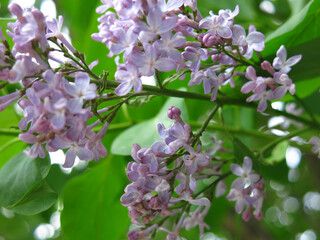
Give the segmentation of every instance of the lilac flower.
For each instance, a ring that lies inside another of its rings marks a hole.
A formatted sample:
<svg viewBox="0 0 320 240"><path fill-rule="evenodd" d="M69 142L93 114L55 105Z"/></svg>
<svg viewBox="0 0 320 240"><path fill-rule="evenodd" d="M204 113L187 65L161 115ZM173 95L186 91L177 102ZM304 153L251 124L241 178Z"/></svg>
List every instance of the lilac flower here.
<svg viewBox="0 0 320 240"><path fill-rule="evenodd" d="M256 86L254 90L253 91L254 93L258 93L259 94L265 92L268 86L272 89L274 89L275 80L273 78L269 77L259 77L261 76L257 77L256 82Z"/></svg>
<svg viewBox="0 0 320 240"><path fill-rule="evenodd" d="M43 51L48 47L48 44L45 37L45 31L46 27L44 15L37 9L28 10L24 11L22 9L19 5L15 3L11 3L8 7L9 11L18 18L16 23L8 23L8 27L12 29L12 32L7 32L8 36L12 38L15 44L13 48L21 52L30 52L32 47L31 41L34 40L38 42L40 47Z"/></svg>
<svg viewBox="0 0 320 240"><path fill-rule="evenodd" d="M39 156L41 158L45 158L46 154L46 152L42 145L42 144L45 139L42 135L40 135L36 136L30 133L21 133L20 135L19 133L19 138L24 142L31 144L33 144L30 149L29 151L25 151L26 155L27 155L31 158L35 158Z"/></svg>
<svg viewBox="0 0 320 240"><path fill-rule="evenodd" d="M96 85L94 84L90 84L90 78L87 74L83 73L79 73L75 79L75 85L71 85L69 82L65 81L65 92L73 98L69 100L68 104L68 108L71 112L76 113L80 112L84 101L93 99L97 97L96 89Z"/></svg>
<svg viewBox="0 0 320 240"><path fill-rule="evenodd" d="M122 195L120 199L122 203L122 205L126 207L134 205L136 203L141 201L142 199L142 194L133 184L129 184L125 189L125 194Z"/></svg>
<svg viewBox="0 0 320 240"><path fill-rule="evenodd" d="M295 65L296 64L301 60L302 56L303 55L298 55L291 57L288 60L287 57L287 53L286 48L282 45L277 52L277 56L273 61L273 67L276 69L280 69L280 72L287 73L291 70L291 66Z"/></svg>
<svg viewBox="0 0 320 240"><path fill-rule="evenodd" d="M197 49L193 47L189 46L188 45L182 55L185 60L195 60L191 63L190 67L190 71L191 70L194 72L198 71L200 67L201 60L204 61L208 59L209 55L207 50L203 48Z"/></svg>
<svg viewBox="0 0 320 240"><path fill-rule="evenodd" d="M19 81L24 79L26 76L30 76L39 72L41 68L38 64L33 61L32 62L32 58L26 55L23 55L18 57L15 63L10 71L10 78L7 80L11 83L15 83Z"/></svg>
<svg viewBox="0 0 320 240"><path fill-rule="evenodd" d="M174 17L169 17L163 20L162 16L162 12L160 8L158 6L154 6L156 7L151 8L147 16L147 21L148 25L145 24L140 22L140 27L142 30L139 35L139 39L140 38L142 42L146 43L155 39L156 36L167 32L173 29L177 21L177 19L174 15Z"/></svg>
<svg viewBox="0 0 320 240"><path fill-rule="evenodd" d="M2 111L7 108L10 104L14 102L22 96L22 93L20 91L16 91L7 95L1 96L0 97L0 111Z"/></svg>
<svg viewBox="0 0 320 240"><path fill-rule="evenodd" d="M242 167L237 164L231 164L231 171L239 177L233 181L230 191L226 198L230 201L236 201L235 209L238 214L242 213L242 218L247 222L251 217L251 209L255 208L254 215L259 221L262 217L262 205L264 197L263 191L264 189L264 179L261 179L259 175L252 172L252 161L249 157L245 157ZM242 210L246 207L245 211Z"/></svg>
<svg viewBox="0 0 320 240"><path fill-rule="evenodd" d="M248 66L246 70L246 78L251 81L249 81L242 86L241 91L243 93L248 93L256 88L256 82L257 78L255 69L251 66Z"/></svg>
<svg viewBox="0 0 320 240"><path fill-rule="evenodd" d="M246 33L243 27L239 25L234 25L233 28L233 44L241 46L246 49L245 52L244 56L248 59L252 58L253 50L258 51L262 51L264 48L264 35L261 33L256 31L253 25L250 26L248 36L246 36Z"/></svg>
<svg viewBox="0 0 320 240"><path fill-rule="evenodd" d="M237 188L232 188L227 196L226 195L227 200L232 201L236 201L235 209L238 214L239 214L243 211L244 207L249 205L249 204L245 198L245 194L244 196L243 191Z"/></svg>
<svg viewBox="0 0 320 240"><path fill-rule="evenodd" d="M201 211L203 207L201 206L198 207L195 211L190 213L190 217L185 218L184 222L183 223L185 226L186 230L189 230L194 227L199 226L200 232L200 236L202 236L204 232L204 228L208 229L210 228L204 221L204 219L208 212L210 207L210 203L209 201L209 206L206 206L202 212Z"/></svg>
<svg viewBox="0 0 320 240"><path fill-rule="evenodd" d="M250 96L246 101L249 102L254 101L258 101L259 99L258 109L256 109L260 112L264 112L267 108L267 100L271 101L272 100L274 99L272 90L270 90L260 93L256 93Z"/></svg>
<svg viewBox="0 0 320 240"><path fill-rule="evenodd" d="M128 63L130 64L126 64L126 70L118 70L115 75L115 79L121 84L115 89L115 93L120 96L126 95L133 87L135 92L141 92L142 90L142 84L139 73L137 67L132 64Z"/></svg>
<svg viewBox="0 0 320 240"><path fill-rule="evenodd" d="M188 86L192 86L195 84L199 85L202 81L203 83L204 93L207 94L209 94L211 91L213 84L213 79L207 76L207 70L199 70L201 71L193 72L191 74L191 79L188 84Z"/></svg>
<svg viewBox="0 0 320 240"><path fill-rule="evenodd" d="M207 165L210 159L209 160L209 156L203 153L200 153L200 147L201 149L200 145L196 151L191 147L189 146L187 147L186 145L188 152L191 154L187 155L184 155L183 160L185 164L186 169L186 173L191 174L193 174L200 170Z"/></svg>
<svg viewBox="0 0 320 240"><path fill-rule="evenodd" d="M318 154L318 158L320 158L320 138L319 138L315 136L313 136L309 141L308 143L311 144L315 145L312 148L312 152L316 154Z"/></svg>
<svg viewBox="0 0 320 240"><path fill-rule="evenodd" d="M157 226L158 225L152 225L152 226L143 230L142 228L137 228L133 230L130 231L127 235L128 240L147 240L151 239L152 236L149 235L156 230Z"/></svg>
<svg viewBox="0 0 320 240"><path fill-rule="evenodd" d="M37 91L37 95L41 98L43 99L48 96L53 93L51 92L61 91L62 87L61 83L63 78L59 72L55 74L52 70L51 71L50 69L41 74L46 83L38 81L33 84L33 89L34 87Z"/></svg>
<svg viewBox="0 0 320 240"><path fill-rule="evenodd" d="M168 12L174 10L179 9L179 8L184 2L184 0L168 0L166 3L166 0L159 0L158 3L158 5L162 12Z"/></svg>
<svg viewBox="0 0 320 240"><path fill-rule="evenodd" d="M223 17L224 18L229 21L233 21L233 20L239 13L239 7L237 4L234 11L232 11L229 9L223 10L219 10L219 16Z"/></svg>
<svg viewBox="0 0 320 240"><path fill-rule="evenodd" d="M36 131L39 121L43 115L44 113L44 108L43 104L33 88L28 88L26 91L26 95L28 98L28 100L24 99L19 100L19 105L24 109L25 113L24 118L21 119L19 123L19 127L22 131L23 130L27 129L27 126L30 121L31 123L29 130L31 132Z"/></svg>
<svg viewBox="0 0 320 240"><path fill-rule="evenodd" d="M176 62L179 63L182 61L182 57L180 52L176 49L182 47L186 42L186 40L184 36L179 32L173 35L172 35L171 31L167 33L161 34L161 38L159 41L155 42L155 46L160 52L165 53L168 57L172 59Z"/></svg>
<svg viewBox="0 0 320 240"><path fill-rule="evenodd" d="M171 127L171 128L168 129L168 134L169 136L165 138L165 141L170 148L173 153L175 152L181 147L189 142L190 140L191 129L189 124L182 125L182 124L178 122L174 122Z"/></svg>
<svg viewBox="0 0 320 240"><path fill-rule="evenodd" d="M125 31L123 28L117 28L117 29L113 31L113 37L116 39L113 45L111 45L110 50L111 55L108 56L110 56L117 55L123 52L124 52L124 56L126 56L130 54L135 46L136 42L138 38L138 34L135 31L134 27L132 27Z"/></svg>
<svg viewBox="0 0 320 240"><path fill-rule="evenodd" d="M87 142L86 147L92 151L96 162L98 161L100 157L105 158L106 158L108 153L107 150L101 142L105 135L110 124L107 120L103 125L102 127L97 134L92 131L88 130L86 135L91 139Z"/></svg>
<svg viewBox="0 0 320 240"><path fill-rule="evenodd" d="M259 175L252 172L252 161L249 157L245 157L244 160L242 167L240 165L236 164L231 164L231 169L232 173L240 177L233 181L231 188L241 189L248 185L250 185L254 184L258 181L260 177Z"/></svg>
<svg viewBox="0 0 320 240"><path fill-rule="evenodd" d="M175 192L185 199L191 198L190 197L193 191L195 191L197 188L197 184L196 180L191 176L193 175L187 175L182 172L179 172L176 176L176 180L180 182L181 183L174 188Z"/></svg>
<svg viewBox="0 0 320 240"><path fill-rule="evenodd" d="M62 166L66 168L69 168L73 166L75 161L76 156L78 156L80 160L85 160L89 161L93 159L93 155L92 151L91 151L80 144L80 145L76 142L71 141L65 138L62 138L56 135L54 139L49 143L49 146L53 149L64 149L68 148L68 150L66 153L65 163Z"/></svg>
<svg viewBox="0 0 320 240"><path fill-rule="evenodd" d="M217 34L223 38L231 38L232 36L232 32L228 25L227 26L228 19L227 21L224 17L215 15L210 11L211 18L205 18L201 20L200 19L199 26L200 28L209 30L208 31L208 33L212 33L210 34L215 35Z"/></svg>
<svg viewBox="0 0 320 240"><path fill-rule="evenodd" d="M158 58L159 54L154 46L155 45L145 44L144 46L145 54L132 54L130 57L130 61L131 61L137 65L140 69L143 75L148 76L152 76L155 74L155 70L157 70L161 72L168 72L174 70L176 67L176 62L169 58L162 57Z"/></svg>
<svg viewBox="0 0 320 240"><path fill-rule="evenodd" d="M63 17L61 16L59 16L57 22L56 18L48 17L46 18L47 30L46 38L55 37L61 41L72 53L76 53L77 51L72 45L65 37L61 31L62 26L63 22Z"/></svg>
<svg viewBox="0 0 320 240"><path fill-rule="evenodd" d="M274 74L274 78L275 82L282 85L276 88L273 93L275 99L280 99L289 91L291 95L294 95L295 93L295 84L293 84L291 79L290 79L286 73L284 73L278 72Z"/></svg>
<svg viewBox="0 0 320 240"><path fill-rule="evenodd" d="M44 103L44 107L51 115L52 113L51 120L51 125L53 129L57 131L63 129L65 125L66 121L66 113L65 113L67 106L67 99L62 96L62 94L59 94L59 95L54 103L51 103L48 97L46 98L45 99Z"/></svg>

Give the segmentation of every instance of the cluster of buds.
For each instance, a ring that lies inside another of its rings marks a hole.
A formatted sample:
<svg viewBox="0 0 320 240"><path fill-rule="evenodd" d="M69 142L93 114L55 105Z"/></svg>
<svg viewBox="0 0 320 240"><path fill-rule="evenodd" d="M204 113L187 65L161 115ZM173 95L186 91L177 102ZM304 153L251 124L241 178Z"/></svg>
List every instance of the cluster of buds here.
<svg viewBox="0 0 320 240"><path fill-rule="evenodd" d="M3 87L8 84L15 84L17 90L7 95L0 97L0 111L4 109L17 100L19 105L24 111L24 115L19 124L19 128L24 132L18 135L21 140L32 145L26 154L33 158L38 157L44 158L47 151L51 152L60 149L67 149L64 167L72 167L77 156L83 160L97 160L101 157L106 157L107 152L101 141L109 125L108 120L97 134L91 130L96 124L87 127L87 122L93 115L89 102L97 98L97 87L91 80L88 74L77 70L77 63L59 58L53 53L57 51L49 46L50 40L60 46L64 51L76 54L77 52L60 31L63 19L59 16L59 21L49 17L45 17L42 12L35 8L24 10L16 3L11 3L9 7L10 12L17 17L17 21L7 24L11 31L7 30L7 34L13 41L15 46L11 49L2 32L0 36L0 65L0 78L4 83ZM50 65L49 60L53 60L61 64L72 67L74 71L68 73L61 67L55 69ZM66 80L65 76L72 80L73 84ZM23 88L17 85L19 81Z"/></svg>
<svg viewBox="0 0 320 240"><path fill-rule="evenodd" d="M121 198L122 204L129 208L129 215L133 223L141 227L133 230L128 233L128 239L150 239L155 233L158 228L169 233L167 239L178 239L180 231L183 227L188 230L199 225L201 236L208 225L203 221L211 205L210 200L204 196L204 192L199 191L195 193L197 189L199 180L209 179L213 176L219 176L222 178L213 183L212 188L216 187L216 196L221 196L225 190L225 186L221 172L221 168L224 163L215 161L206 153L200 152L200 144L196 150L192 147L197 137L191 132L190 125L184 123L180 116L181 110L175 107L170 107L168 113L169 118L175 120L171 127L167 129L160 122L158 125L158 131L160 136L164 140L159 140L152 144L150 148L141 148L138 144L134 144L131 155L135 161L129 162L127 168L127 175L131 183L125 188L125 192ZM165 219L171 216L179 216L180 221L170 230L162 227L156 217Z"/></svg>

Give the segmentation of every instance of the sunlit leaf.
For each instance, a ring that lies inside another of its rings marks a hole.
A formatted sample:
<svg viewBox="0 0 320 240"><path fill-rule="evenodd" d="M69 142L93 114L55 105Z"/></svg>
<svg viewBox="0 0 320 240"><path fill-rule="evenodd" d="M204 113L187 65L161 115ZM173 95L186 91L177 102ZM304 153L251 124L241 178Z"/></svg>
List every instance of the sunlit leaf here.
<svg viewBox="0 0 320 240"><path fill-rule="evenodd" d="M161 109L157 115L153 118L135 125L124 131L115 139L112 145L111 149L112 153L120 155L130 155L133 143L138 143L142 147L149 147L154 142L161 139L158 133L157 128L157 124L161 122L167 127L171 127L169 126L174 122L167 117L167 113L169 106L175 106L180 108L182 113L182 119L187 122L187 112L185 104L183 99L175 98L171 98L163 104Z"/></svg>

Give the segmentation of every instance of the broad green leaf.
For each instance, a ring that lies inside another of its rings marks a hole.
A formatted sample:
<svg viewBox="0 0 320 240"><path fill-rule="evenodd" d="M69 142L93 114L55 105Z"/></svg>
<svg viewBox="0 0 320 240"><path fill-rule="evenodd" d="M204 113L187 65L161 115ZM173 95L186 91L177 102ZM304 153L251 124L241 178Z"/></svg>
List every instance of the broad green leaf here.
<svg viewBox="0 0 320 240"><path fill-rule="evenodd" d="M289 143L286 141L284 141L280 143L272 150L271 154L272 155L268 157L263 159L265 163L270 164L274 164L279 162L285 159L286 153L287 147L288 149Z"/></svg>
<svg viewBox="0 0 320 240"><path fill-rule="evenodd" d="M289 75L294 81L311 79L319 76L320 74L319 61L316 60L320 58L320 52L318 51L320 38L320 0L312 0L299 12L291 17L275 31L266 38L266 45L265 49L262 53L264 57L269 57L270 61L275 57L277 51L282 44L286 46L288 53L288 57L298 54L302 54L302 60L297 65L293 67Z"/></svg>
<svg viewBox="0 0 320 240"><path fill-rule="evenodd" d="M300 10L304 7L306 0L288 0L288 1L291 11L292 14L290 15L294 16L295 14L299 13Z"/></svg>
<svg viewBox="0 0 320 240"><path fill-rule="evenodd" d="M126 162L123 157L109 155L103 162L84 174L71 180L65 187L62 195L64 207L61 216L62 229L66 239L89 240L87 239L104 240L119 240L126 239L126 235L129 225L128 210L120 204L120 198L123 193L126 182L126 178L124 170Z"/></svg>
<svg viewBox="0 0 320 240"><path fill-rule="evenodd" d="M51 207L57 200L57 194L54 192L52 190L45 180L43 181L40 186L35 189L25 197L12 208L8 208L11 210L17 213L24 215L34 215L44 211Z"/></svg>
<svg viewBox="0 0 320 240"><path fill-rule="evenodd" d="M180 108L182 113L182 119L187 122L187 112L185 104L183 99L177 98L171 98L166 102L164 103L161 109L157 115L153 118L135 125L122 132L114 141L111 147L111 152L115 154L122 155L130 155L133 143L138 143L142 147L150 147L152 143L158 140L161 140L157 130L157 124L161 122L168 128L174 121L167 117L167 113L169 106L175 106Z"/></svg>
<svg viewBox="0 0 320 240"><path fill-rule="evenodd" d="M320 7L320 0L313 0L308 3L299 13L291 17L275 31L269 35L266 39L266 47L263 53L266 56L268 56L275 53L282 44L289 48L320 37L319 21Z"/></svg>
<svg viewBox="0 0 320 240"><path fill-rule="evenodd" d="M6 207L14 206L17 203L41 183L41 182L47 175L49 171L50 167L50 161L48 157L44 159L36 158L37 159L32 159L27 156L23 153L19 153L19 154L10 159L2 168L0 171L0 204Z"/></svg>

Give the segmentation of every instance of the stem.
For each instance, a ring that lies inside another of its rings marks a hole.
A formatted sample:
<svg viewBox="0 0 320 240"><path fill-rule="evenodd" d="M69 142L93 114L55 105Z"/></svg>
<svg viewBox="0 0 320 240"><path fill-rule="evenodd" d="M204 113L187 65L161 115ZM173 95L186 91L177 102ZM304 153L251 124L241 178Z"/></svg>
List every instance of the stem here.
<svg viewBox="0 0 320 240"><path fill-rule="evenodd" d="M196 194L195 194L194 198L198 197L200 194L208 190L213 187L220 181L227 177L231 174L231 171L229 171L223 174L213 182L209 185L207 186L199 192Z"/></svg>
<svg viewBox="0 0 320 240"><path fill-rule="evenodd" d="M301 99L302 98L300 98L295 94L293 95L297 102L301 103L300 104L309 115L315 124L319 124L318 123L314 115L306 105Z"/></svg>
<svg viewBox="0 0 320 240"><path fill-rule="evenodd" d="M160 89L161 89L165 88L163 87L159 73L156 69L155 72L155 77L157 82Z"/></svg>
<svg viewBox="0 0 320 240"><path fill-rule="evenodd" d="M287 140L304 132L311 130L309 127L307 127L305 128L299 129L285 136L278 138L265 146L258 154L258 155L263 156L263 152L264 153L270 150L278 144L283 141Z"/></svg>
<svg viewBox="0 0 320 240"><path fill-rule="evenodd" d="M20 130L10 129L0 129L0 135L9 135L16 136L20 133L22 132Z"/></svg>
<svg viewBox="0 0 320 240"><path fill-rule="evenodd" d="M246 135L254 137L256 137L264 139L274 139L274 136L273 136L269 134L265 134L251 130L238 128L228 127L227 130L228 131L231 133L241 135ZM212 124L208 124L207 129L220 131L224 131L226 130L223 126ZM191 121L189 123L191 127L199 128L203 125L199 123Z"/></svg>
<svg viewBox="0 0 320 240"><path fill-rule="evenodd" d="M201 136L203 132L204 132L210 121L214 115L221 106L222 105L218 103L210 113L209 115L203 124L198 132L195 136L194 140L192 144L194 146L198 140Z"/></svg>
<svg viewBox="0 0 320 240"><path fill-rule="evenodd" d="M130 97L150 95L163 96L182 98L189 99L195 99L210 102L210 96L202 94L177 90L169 89L166 88L160 89L158 87L147 85L143 85L144 91L139 93L131 93L130 94L122 97L116 96L109 100L119 99L130 96ZM277 110L269 108L264 112L271 115L279 116L283 116L289 119L291 119L307 125L312 128L319 130L320 128L320 124L298 116L282 111ZM231 105L240 106L257 109L257 104L253 103L248 103L243 99L238 99L226 97L221 97L217 97L216 102L222 105ZM116 88L119 84L118 82L111 80L107 80L107 86L110 88ZM100 101L108 101L108 99L103 99Z"/></svg>

